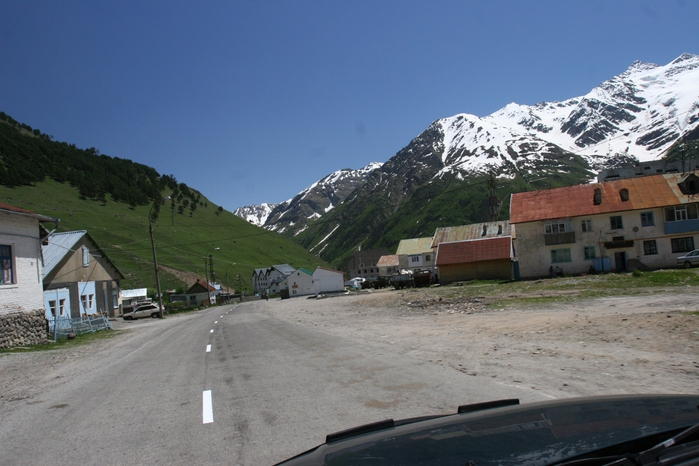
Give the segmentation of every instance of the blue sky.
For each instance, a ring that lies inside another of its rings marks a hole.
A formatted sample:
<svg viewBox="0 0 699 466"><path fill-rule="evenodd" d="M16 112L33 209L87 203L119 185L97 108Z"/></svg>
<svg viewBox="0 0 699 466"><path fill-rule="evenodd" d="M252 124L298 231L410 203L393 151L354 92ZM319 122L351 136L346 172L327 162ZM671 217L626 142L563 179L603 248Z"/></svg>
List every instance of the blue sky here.
<svg viewBox="0 0 699 466"><path fill-rule="evenodd" d="M699 54L699 1L566 1L380 1L349 0L239 1L19 1L0 2L0 110L58 140L148 165L203 192L211 201L229 210L245 205L286 200L322 177L341 168L360 168L373 161L385 162L437 119L464 112L484 117L513 101L524 105L584 95L601 82L625 71L635 59L664 65L685 52Z"/></svg>

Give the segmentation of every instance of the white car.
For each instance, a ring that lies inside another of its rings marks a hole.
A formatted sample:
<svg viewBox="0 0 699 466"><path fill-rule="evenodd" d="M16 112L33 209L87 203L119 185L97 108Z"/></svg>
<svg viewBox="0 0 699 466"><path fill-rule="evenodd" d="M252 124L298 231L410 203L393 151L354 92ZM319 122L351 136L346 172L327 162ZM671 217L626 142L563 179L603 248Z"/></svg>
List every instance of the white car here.
<svg viewBox="0 0 699 466"><path fill-rule="evenodd" d="M682 266L685 268L690 268L695 265L699 265L699 249L697 249L677 258L677 265Z"/></svg>
<svg viewBox="0 0 699 466"><path fill-rule="evenodd" d="M141 304L136 306L130 311L125 312L122 316L124 320L134 320L134 319L147 317L158 318L160 315L160 313L158 305L151 303Z"/></svg>

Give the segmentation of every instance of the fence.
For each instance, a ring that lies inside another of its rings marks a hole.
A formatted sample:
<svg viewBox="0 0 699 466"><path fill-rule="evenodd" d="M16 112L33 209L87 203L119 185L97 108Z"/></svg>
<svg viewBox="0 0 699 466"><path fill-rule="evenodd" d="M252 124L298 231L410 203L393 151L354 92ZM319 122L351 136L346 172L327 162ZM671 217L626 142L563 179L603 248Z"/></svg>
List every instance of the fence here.
<svg viewBox="0 0 699 466"><path fill-rule="evenodd" d="M108 329L114 329L107 317L97 314L73 318L68 316L53 318L49 319L49 331L55 341L60 338L67 338L68 334L72 334L77 335L85 333Z"/></svg>

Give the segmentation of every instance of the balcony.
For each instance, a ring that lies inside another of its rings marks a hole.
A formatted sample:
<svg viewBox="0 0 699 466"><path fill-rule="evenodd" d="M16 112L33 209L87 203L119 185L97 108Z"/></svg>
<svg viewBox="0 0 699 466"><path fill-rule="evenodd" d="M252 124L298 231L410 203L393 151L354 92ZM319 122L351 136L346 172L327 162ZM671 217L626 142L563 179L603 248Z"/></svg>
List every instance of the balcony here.
<svg viewBox="0 0 699 466"><path fill-rule="evenodd" d="M545 244L546 245L570 244L576 242L575 235L575 231L559 233L554 233L544 234Z"/></svg>
<svg viewBox="0 0 699 466"><path fill-rule="evenodd" d="M699 231L699 219L692 219L688 220L669 222L665 222L664 225L665 234L673 234L695 232Z"/></svg>

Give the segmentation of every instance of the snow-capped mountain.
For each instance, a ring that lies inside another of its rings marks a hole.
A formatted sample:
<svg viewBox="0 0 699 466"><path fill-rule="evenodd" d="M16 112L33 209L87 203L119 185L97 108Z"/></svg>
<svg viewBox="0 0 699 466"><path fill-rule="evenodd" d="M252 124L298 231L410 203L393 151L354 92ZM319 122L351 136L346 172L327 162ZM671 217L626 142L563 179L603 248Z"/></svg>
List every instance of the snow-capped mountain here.
<svg viewBox="0 0 699 466"><path fill-rule="evenodd" d="M482 193L474 192L459 205L465 207L476 201L484 203L483 208L472 207L468 218L464 218L460 209L447 201L454 196L454 182L465 181L464 191L472 181L485 174L492 174L500 178L502 187L511 180L515 184L504 189L535 189L532 183L539 181L539 187L592 181L596 172L622 162L660 159L683 137L696 139L699 135L699 55L684 54L665 66L635 62L622 74L600 84L586 95L559 102L542 103L532 106L511 104L485 117L463 114L437 120L367 178L366 182L349 197L341 210L329 212L321 223L298 237L302 244L328 260L345 255L353 248L395 247L395 239L430 233L435 227L459 224L453 222L478 222L487 220L487 200L476 200ZM410 209L402 208L408 201Z"/></svg>
<svg viewBox="0 0 699 466"><path fill-rule="evenodd" d="M303 230L309 221L320 217L344 201L347 196L359 185L363 183L371 172L381 167L381 163L373 162L358 170L348 169L342 169L329 174L305 189L292 198L279 204L264 204L257 206L242 207L235 210L234 214L260 226L280 233L295 234ZM252 221L253 216L256 221Z"/></svg>
<svg viewBox="0 0 699 466"><path fill-rule="evenodd" d="M262 203L264 204L241 207L236 209L233 214L257 226L263 226L266 222L270 214L279 204L274 204Z"/></svg>

